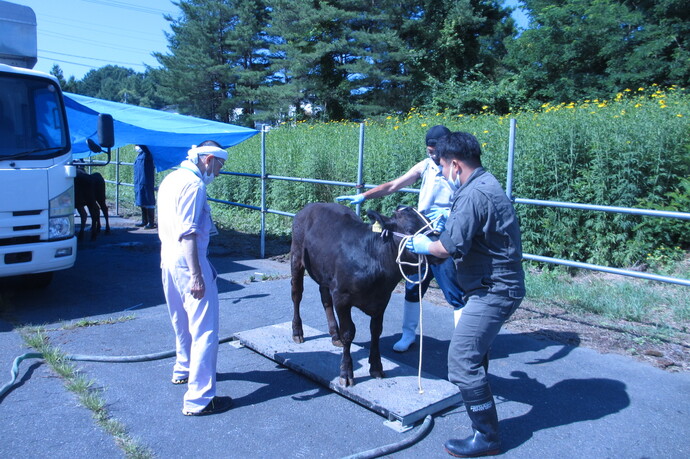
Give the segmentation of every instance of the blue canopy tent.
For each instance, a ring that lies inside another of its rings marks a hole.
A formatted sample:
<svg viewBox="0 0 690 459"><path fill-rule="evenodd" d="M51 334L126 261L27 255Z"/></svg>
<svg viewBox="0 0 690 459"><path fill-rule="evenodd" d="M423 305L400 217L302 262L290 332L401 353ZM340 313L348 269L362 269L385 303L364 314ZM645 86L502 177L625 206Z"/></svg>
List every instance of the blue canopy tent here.
<svg viewBox="0 0 690 459"><path fill-rule="evenodd" d="M114 127L115 148L131 144L146 145L152 153L156 167L159 172L178 165L185 158L190 147L205 140L214 140L224 148L233 146L257 134L259 131L253 129L146 108L93 98L71 93L64 93L65 102L71 134L72 149L74 158L84 158L94 154L89 150L86 139L90 138L97 142L97 118L99 113L109 114L113 117Z"/></svg>

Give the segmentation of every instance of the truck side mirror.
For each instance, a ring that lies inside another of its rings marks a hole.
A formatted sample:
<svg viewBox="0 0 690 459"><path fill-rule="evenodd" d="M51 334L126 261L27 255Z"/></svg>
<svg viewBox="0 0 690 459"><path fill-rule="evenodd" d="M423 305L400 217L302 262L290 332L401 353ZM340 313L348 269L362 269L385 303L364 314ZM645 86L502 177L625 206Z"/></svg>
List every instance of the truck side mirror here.
<svg viewBox="0 0 690 459"><path fill-rule="evenodd" d="M101 147L109 149L114 146L114 136L113 117L108 114L98 114L98 140Z"/></svg>

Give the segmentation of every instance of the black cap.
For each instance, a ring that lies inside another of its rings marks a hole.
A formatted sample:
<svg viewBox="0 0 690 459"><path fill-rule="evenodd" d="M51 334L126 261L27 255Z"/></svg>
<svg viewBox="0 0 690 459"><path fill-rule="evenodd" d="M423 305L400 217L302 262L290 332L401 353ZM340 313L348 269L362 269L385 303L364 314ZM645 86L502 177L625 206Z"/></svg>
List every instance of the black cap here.
<svg viewBox="0 0 690 459"><path fill-rule="evenodd" d="M439 139L445 136L450 134L452 132L448 128L442 125L437 125L431 128L430 128L426 135L426 145L434 147Z"/></svg>

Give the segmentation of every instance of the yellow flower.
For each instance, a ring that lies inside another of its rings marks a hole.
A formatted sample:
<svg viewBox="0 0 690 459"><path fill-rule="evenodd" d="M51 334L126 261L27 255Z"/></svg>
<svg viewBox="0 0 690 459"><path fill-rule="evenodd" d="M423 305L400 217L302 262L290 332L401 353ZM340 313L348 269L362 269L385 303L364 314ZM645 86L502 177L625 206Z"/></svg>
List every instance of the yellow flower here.
<svg viewBox="0 0 690 459"><path fill-rule="evenodd" d="M631 89L627 88L623 91L626 92L631 92Z"/></svg>
<svg viewBox="0 0 690 459"><path fill-rule="evenodd" d="M398 130L399 128L399 127L397 124L395 127L394 125L394 130Z"/></svg>
<svg viewBox="0 0 690 459"><path fill-rule="evenodd" d="M641 87L636 91L643 91L646 89L642 87Z"/></svg>
<svg viewBox="0 0 690 459"><path fill-rule="evenodd" d="M390 115L385 118L388 120L392 119L392 115L391 117Z"/></svg>
<svg viewBox="0 0 690 459"><path fill-rule="evenodd" d="M426 127L427 125L427 123L423 123L422 122L421 127Z"/></svg>
<svg viewBox="0 0 690 459"><path fill-rule="evenodd" d="M484 131L482 132L486 134L490 132L488 130L484 130Z"/></svg>
<svg viewBox="0 0 690 459"><path fill-rule="evenodd" d="M633 107L638 108L642 106L643 105L639 103L637 104Z"/></svg>
<svg viewBox="0 0 690 459"><path fill-rule="evenodd" d="M600 109L601 108L606 107L606 103L601 103L597 105Z"/></svg>
<svg viewBox="0 0 690 459"><path fill-rule="evenodd" d="M487 105L483 105L485 106L482 106L482 110L485 110L489 108Z"/></svg>
<svg viewBox="0 0 690 459"><path fill-rule="evenodd" d="M682 114L678 114L675 116L679 117L683 117L683 115Z"/></svg>
<svg viewBox="0 0 690 459"><path fill-rule="evenodd" d="M488 145L487 144L485 141L484 143L482 143L481 147L484 148Z"/></svg>

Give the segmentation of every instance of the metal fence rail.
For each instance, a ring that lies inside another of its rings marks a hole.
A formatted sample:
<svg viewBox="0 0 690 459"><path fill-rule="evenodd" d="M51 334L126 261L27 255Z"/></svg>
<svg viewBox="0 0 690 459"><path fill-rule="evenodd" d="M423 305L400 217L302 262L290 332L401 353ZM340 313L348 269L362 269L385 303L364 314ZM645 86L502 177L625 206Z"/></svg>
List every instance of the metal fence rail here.
<svg viewBox="0 0 690 459"><path fill-rule="evenodd" d="M254 210L261 212L260 246L260 257L265 258L265 239L266 233L265 218L266 214L273 214L294 217L294 213L268 208L266 204L266 184L268 180L277 180L347 187L352 187L356 189L373 188L378 185L363 184L364 134L364 123L360 123L357 183L285 176L269 175L266 171L266 139L267 129L261 129L261 174L221 171L222 175L239 176L261 180L261 206L256 206L208 197L211 202ZM510 126L506 194L516 204L605 212L690 220L690 213L586 204L569 202L549 201L514 197L512 193L515 151L516 119L510 119ZM561 265L590 270L686 286L690 286L690 280L587 263L523 253L523 258L537 262ZM133 186L133 184L121 182L119 178L119 165L133 166L133 163L119 162L119 148L116 155L116 181L105 181L116 185L116 213L119 208L119 186ZM419 189L403 188L399 192L419 193ZM356 212L360 214L360 205L356 205Z"/></svg>

